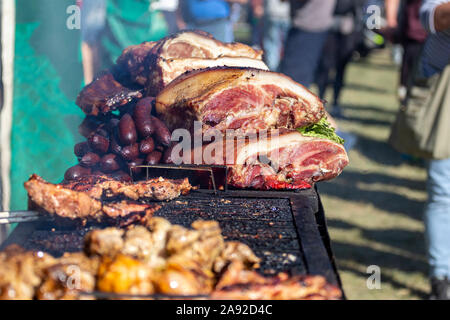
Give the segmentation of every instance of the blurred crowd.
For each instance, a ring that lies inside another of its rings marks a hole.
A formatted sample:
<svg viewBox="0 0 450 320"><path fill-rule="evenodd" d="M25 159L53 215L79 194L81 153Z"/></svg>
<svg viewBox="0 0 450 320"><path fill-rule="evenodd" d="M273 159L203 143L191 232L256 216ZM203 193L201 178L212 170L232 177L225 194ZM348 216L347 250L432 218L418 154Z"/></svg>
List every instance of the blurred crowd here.
<svg viewBox="0 0 450 320"><path fill-rule="evenodd" d="M142 24L133 23L133 10L138 18L142 16L142 1L127 1L127 10L114 10L123 4L121 0L84 0L79 2L82 8L82 46L85 82L90 83L97 72L106 67L119 54L112 44L120 44L124 47L125 30L141 36L135 43L151 40L155 36L149 32L165 28L164 34L169 34L186 29L196 29L211 33L215 38L225 42L235 41L234 33L244 25L250 26L249 35L246 40L253 46L264 50L264 60L271 70L283 72L308 88L313 83L317 84L320 97L324 98L328 84L332 83L334 91L331 112L340 116L339 99L344 82L345 67L356 53L366 55L371 48L379 46L376 42L377 37L369 33L365 34L364 21L365 8L377 1L357 0L293 0L170 0L148 1L147 21L139 20ZM133 2L137 2L134 9Z"/></svg>
<svg viewBox="0 0 450 320"><path fill-rule="evenodd" d="M306 87L316 84L319 97L324 99L328 86L334 90L329 105L329 113L337 117L341 117L340 96L344 83L346 66L354 58L368 55L372 49L386 46L386 40L394 44L395 61L402 65L399 80L398 95L401 102L405 102L409 76L420 52L426 37L426 33L419 20L419 11L421 0L223 0L109 0L79 0L78 4L82 7L82 45L84 76L85 83L90 83L99 71L110 66L120 53L120 49L129 45L151 40L186 29L202 30L211 33L216 39L226 42L235 42L235 34L244 25L249 26L249 36L244 40L253 46L264 50L264 60L271 70L285 73ZM372 6L378 7L378 11L369 11ZM375 26L369 20L376 21Z"/></svg>

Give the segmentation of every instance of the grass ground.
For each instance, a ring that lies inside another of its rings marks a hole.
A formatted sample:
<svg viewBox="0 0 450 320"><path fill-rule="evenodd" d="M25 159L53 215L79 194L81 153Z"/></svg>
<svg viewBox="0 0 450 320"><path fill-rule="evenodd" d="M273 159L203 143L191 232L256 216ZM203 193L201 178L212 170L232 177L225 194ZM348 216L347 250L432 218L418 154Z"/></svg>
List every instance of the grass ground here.
<svg viewBox="0 0 450 320"><path fill-rule="evenodd" d="M398 105L396 98L396 87L398 71L391 61L388 50L375 52L369 59L361 60L350 65L347 74L347 84L342 97L343 113L346 120L338 120L339 127L358 136L358 144L349 152L350 164L336 180L318 184L326 212L332 244L345 291L349 299L418 299L425 298L428 292L427 267L423 234L422 209L426 198L425 185L426 172L423 168L409 164L386 143ZM381 271L381 289L368 289L366 283L368 276L367 267L371 265L378 265Z"/></svg>

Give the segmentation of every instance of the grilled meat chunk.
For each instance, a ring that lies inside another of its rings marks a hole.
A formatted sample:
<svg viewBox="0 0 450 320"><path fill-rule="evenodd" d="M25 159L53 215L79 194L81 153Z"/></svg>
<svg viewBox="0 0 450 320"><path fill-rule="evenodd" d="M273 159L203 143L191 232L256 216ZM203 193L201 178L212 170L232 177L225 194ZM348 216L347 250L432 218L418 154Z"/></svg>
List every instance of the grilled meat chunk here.
<svg viewBox="0 0 450 320"><path fill-rule="evenodd" d="M340 174L349 161L347 154L343 146L330 140L304 136L296 131L280 132L279 136L269 136L267 140L253 141L243 143L237 148L235 164L231 166L227 179L230 184L240 188L271 189L294 189L311 187L315 182L332 179Z"/></svg>
<svg viewBox="0 0 450 320"><path fill-rule="evenodd" d="M97 289L103 292L107 292L142 295L146 294L150 294L154 292L154 288L151 280L152 276L153 270L149 268L142 262L125 255L119 254L113 259L106 257L102 259L97 276Z"/></svg>
<svg viewBox="0 0 450 320"><path fill-rule="evenodd" d="M117 197L122 196L129 199L136 200L144 198L161 201L166 200L171 200L188 193L192 188L187 178L177 180L165 179L161 177L137 182L123 182L104 175L90 175L74 180L63 182L62 186L71 190L83 192L96 199Z"/></svg>
<svg viewBox="0 0 450 320"><path fill-rule="evenodd" d="M17 300L15 299L26 300L33 299L35 295L35 290L40 284L44 273L44 269L54 263L54 258L42 252L26 252L23 248L13 245L7 248L4 252L0 252L0 299L3 300Z"/></svg>
<svg viewBox="0 0 450 320"><path fill-rule="evenodd" d="M62 185L51 184L40 177L36 175L32 175L28 181L24 184L29 196L31 208L39 210L65 218L86 220L88 219L99 220L119 218L125 218L131 214L146 215L151 215L161 207L155 204L142 204L125 201L108 203L104 203L85 192L73 190Z"/></svg>
<svg viewBox="0 0 450 320"><path fill-rule="evenodd" d="M100 216L102 211L102 206L101 202L89 196L88 194L67 189L59 185L52 184L47 182L37 175L32 175L28 181L24 185L27 190L29 198L33 204L52 214L73 219L77 218L96 217Z"/></svg>
<svg viewBox="0 0 450 320"><path fill-rule="evenodd" d="M92 231L86 235L85 239L85 251L91 256L105 256L114 257L122 250L124 243L123 236L125 232L124 230L110 227L105 229Z"/></svg>
<svg viewBox="0 0 450 320"><path fill-rule="evenodd" d="M265 277L254 271L259 261L250 248L240 242L224 242L218 222L197 220L191 225L192 229L170 224L167 220L160 218L149 218L144 226L134 226L127 230L112 228L91 231L85 238L85 253L71 253L57 259L42 253L27 252L16 246L10 247L5 251L0 253L0 298L72 299L89 298L80 295L80 291L90 292L95 289L103 292L136 295L157 294L178 295L208 295L215 299L340 299L340 290L326 283L325 278L318 276L292 276L282 273L274 277Z"/></svg>
<svg viewBox="0 0 450 320"><path fill-rule="evenodd" d="M188 268L178 264L169 264L166 268L155 277L154 282L158 292L162 294L173 295L194 295L207 294L212 291L213 283L213 278L208 274L201 273L196 270Z"/></svg>
<svg viewBox="0 0 450 320"><path fill-rule="evenodd" d="M150 68L149 77L149 81L147 85L147 95L151 96L155 96L166 86L178 77L185 73L193 70L197 70L218 67L246 67L265 70L269 70L266 64L262 60L245 57L224 56L220 56L212 58L198 58L194 57L184 58L175 58L167 59L157 55L154 59Z"/></svg>
<svg viewBox="0 0 450 320"><path fill-rule="evenodd" d="M205 274L210 274L214 262L223 250L225 242L221 234L221 230L217 221L207 221L197 220L192 224L193 230L189 230L179 226L173 226L169 233L166 248L170 256L168 259L168 264L179 265L189 269L196 270L200 273Z"/></svg>
<svg viewBox="0 0 450 320"><path fill-rule="evenodd" d="M260 260L253 252L250 247L240 242L234 241L229 241L225 243L225 246L220 255L215 259L214 264L214 272L220 273L227 265L233 261L241 261L244 266L251 268L256 268L259 264Z"/></svg>
<svg viewBox="0 0 450 320"><path fill-rule="evenodd" d="M142 94L140 89L132 89L125 87L113 78L115 77L110 73L106 73L96 79L90 84L84 87L76 99L76 103L83 111L87 115L91 115L96 116L100 114L105 114L118 108L126 104L135 99L141 98Z"/></svg>
<svg viewBox="0 0 450 320"><path fill-rule="evenodd" d="M238 43L231 44L220 42L207 33L199 31L183 31L167 37L155 42L145 42L139 45L131 46L125 49L117 61L117 69L125 73L125 79L146 87L148 96L155 96L168 84L183 73L193 70L221 66L250 67L268 70L268 68L262 60L262 51L257 51L246 45Z"/></svg>
<svg viewBox="0 0 450 320"><path fill-rule="evenodd" d="M62 300L85 299L90 297L84 296L80 296L80 291L86 292L90 292L94 291L96 281L95 276L97 273L99 262L97 258L89 258L81 253L66 253L63 257L59 258L55 264L45 269L43 276L43 280L36 292L36 298L40 300Z"/></svg>
<svg viewBox="0 0 450 320"><path fill-rule="evenodd" d="M125 74L126 79L132 82L143 86L147 83L148 67L146 64L146 60L150 53L157 43L158 42L144 42L140 44L127 47L122 53L120 57L116 60L117 65L117 69L121 72Z"/></svg>
<svg viewBox="0 0 450 320"><path fill-rule="evenodd" d="M190 152L183 152L182 162L186 164L196 163L196 155L202 155L204 164L225 165L229 167L227 179L228 184L240 188L269 189L299 189L310 188L315 182L332 179L340 174L349 161L346 151L342 145L331 140L321 138L306 136L295 130L280 130L270 130L267 135L248 134L244 136L224 137Z"/></svg>
<svg viewBox="0 0 450 320"><path fill-rule="evenodd" d="M262 59L263 52L260 50L256 50L251 47L241 43L224 43L213 38L211 34L203 31L195 31L190 30L186 31L182 31L167 37L159 41L155 51L156 54L165 59L200 58L211 59L223 56L228 57L246 57L254 59Z"/></svg>
<svg viewBox="0 0 450 320"><path fill-rule="evenodd" d="M284 273L278 274L277 276L268 278L262 276L251 270L246 270L241 262L233 262L219 280L215 290L211 294L211 298L223 300L234 299L239 300L243 299L258 300L312 300L339 299L341 296L341 291L337 288L328 284L322 276L295 276L291 277Z"/></svg>
<svg viewBox="0 0 450 320"><path fill-rule="evenodd" d="M156 98L156 110L171 131L177 128L193 129L193 121L200 121L203 125L203 131L213 128L224 132L227 128L243 132L275 128L281 128L294 129L318 122L324 115L324 107L320 99L307 89L286 76L278 73L248 68L237 68L225 67L193 71L179 77L163 89Z"/></svg>
<svg viewBox="0 0 450 320"><path fill-rule="evenodd" d="M143 260L148 259L152 252L153 248L153 243L152 234L145 227L141 226L136 226L125 233L124 244L121 252L126 255L130 256L139 260Z"/></svg>

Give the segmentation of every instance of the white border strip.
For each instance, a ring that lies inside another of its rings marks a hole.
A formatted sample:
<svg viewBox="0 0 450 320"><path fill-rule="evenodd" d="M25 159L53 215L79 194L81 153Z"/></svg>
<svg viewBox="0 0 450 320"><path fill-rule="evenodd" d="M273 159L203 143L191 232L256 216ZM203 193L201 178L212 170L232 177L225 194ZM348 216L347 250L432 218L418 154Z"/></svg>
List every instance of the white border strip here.
<svg viewBox="0 0 450 320"><path fill-rule="evenodd" d="M13 92L14 66L15 34L15 0L1 0L2 23L1 28L2 58L2 75L4 95L3 107L0 116L0 137L1 159L1 174L3 194L3 210L9 210L10 204L11 189L10 182L11 154L11 138L12 116Z"/></svg>

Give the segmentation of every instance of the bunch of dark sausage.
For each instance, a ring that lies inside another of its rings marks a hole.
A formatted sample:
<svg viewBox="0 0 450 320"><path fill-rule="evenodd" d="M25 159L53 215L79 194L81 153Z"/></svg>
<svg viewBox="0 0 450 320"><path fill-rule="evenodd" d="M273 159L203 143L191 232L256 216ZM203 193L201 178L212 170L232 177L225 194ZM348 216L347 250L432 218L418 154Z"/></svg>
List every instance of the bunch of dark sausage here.
<svg viewBox="0 0 450 320"><path fill-rule="evenodd" d="M87 117L80 126L80 133L87 138L87 141L76 144L74 148L74 152L80 163L68 169L64 175L65 180L71 180L91 174L107 174L123 181L131 181L130 171L135 176L142 174L142 169L135 166L150 164L170 163L171 133L163 122L152 114L154 98L149 97L139 100L135 105L118 116L111 114L103 118L93 117Z"/></svg>

